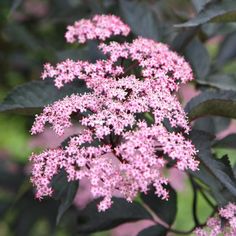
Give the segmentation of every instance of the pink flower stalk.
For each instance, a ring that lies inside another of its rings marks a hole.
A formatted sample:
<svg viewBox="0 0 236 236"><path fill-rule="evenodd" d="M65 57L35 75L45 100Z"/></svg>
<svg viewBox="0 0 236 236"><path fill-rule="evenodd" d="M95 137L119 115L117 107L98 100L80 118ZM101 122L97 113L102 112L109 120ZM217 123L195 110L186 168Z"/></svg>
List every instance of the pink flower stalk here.
<svg viewBox="0 0 236 236"><path fill-rule="evenodd" d="M95 15L91 20L85 19L80 20L76 22L73 26L68 26L67 31L65 36L68 43L73 43L77 41L80 43L84 43L88 40L94 39L98 39L103 41L109 38L113 35L121 35L126 36L129 34L130 30L129 26L123 23L119 17L112 15Z"/></svg>
<svg viewBox="0 0 236 236"><path fill-rule="evenodd" d="M166 163L171 160L176 163L176 167L180 170L190 169L194 171L198 169L198 162L195 158L196 150L189 140L185 136L190 130L186 115L173 91L177 91L180 83L184 83L193 79L191 69L185 60L170 50L166 45L142 38L138 38L131 43L119 44L113 41L108 45L103 44L99 47L104 53L109 55L106 60L98 60L94 64L84 61L77 61L67 60L54 66L47 64L42 75L43 79L50 77L54 78L55 84L58 88L78 78L85 81L86 85L92 92L81 94L74 94L45 107L42 113L37 116L30 133L35 134L43 132L46 124L49 123L58 135L63 135L65 129L73 125L71 115L81 114L74 117L86 128L76 136L71 138L65 149L48 150L38 155L33 154L31 159L33 163L32 182L36 186L38 199L54 193L50 185L53 176L63 169L68 173L68 181L86 178L91 182L91 192L94 197L104 197L97 208L102 212L112 205L111 197L118 194L131 202L140 191L146 193L151 185L155 187L157 196L168 200L168 193L164 186L168 183L168 179L162 175ZM133 64L127 68L124 62L128 58ZM124 32L121 21L117 25L117 30L121 27L120 32ZM165 125L166 121L169 121L169 128L174 129L170 132ZM138 67L139 72L132 70ZM84 35L83 31L77 36ZM101 19L97 16L97 23ZM107 19L104 15L100 17Z"/></svg>
<svg viewBox="0 0 236 236"><path fill-rule="evenodd" d="M233 203L229 203L229 204L219 210L218 215L207 220L207 227L203 229L201 228L197 228L195 232L196 236L209 236L207 235L214 236L218 236L222 235L227 236L235 236L236 234L236 205ZM223 224L222 220L224 220Z"/></svg>

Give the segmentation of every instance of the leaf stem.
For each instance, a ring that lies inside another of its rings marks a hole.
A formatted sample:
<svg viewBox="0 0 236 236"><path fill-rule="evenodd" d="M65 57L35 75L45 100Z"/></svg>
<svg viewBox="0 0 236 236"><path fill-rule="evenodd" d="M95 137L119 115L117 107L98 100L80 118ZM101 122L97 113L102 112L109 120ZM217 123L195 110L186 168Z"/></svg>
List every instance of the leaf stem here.
<svg viewBox="0 0 236 236"><path fill-rule="evenodd" d="M200 224L197 214L197 196L198 198L197 193L197 187L194 181L192 176L190 174L189 177L191 184L193 192L193 200L192 209L193 219L195 223L195 225L199 225Z"/></svg>

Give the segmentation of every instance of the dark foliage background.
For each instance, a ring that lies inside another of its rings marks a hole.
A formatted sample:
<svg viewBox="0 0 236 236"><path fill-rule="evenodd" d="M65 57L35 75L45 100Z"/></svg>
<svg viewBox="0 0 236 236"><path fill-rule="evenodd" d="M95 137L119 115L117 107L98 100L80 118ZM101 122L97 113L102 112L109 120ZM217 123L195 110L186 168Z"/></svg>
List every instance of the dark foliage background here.
<svg viewBox="0 0 236 236"><path fill-rule="evenodd" d="M236 193L235 165L236 132L221 139L218 133L232 127L232 119L236 118L236 22L236 2L232 0L195 0L189 1L179 0L72 0L0 0L0 83L0 148L0 235L63 235L89 235L95 232L107 230L123 223L153 218L142 205L144 203L163 220L174 226L173 235L190 231L196 225L204 224L207 216L214 212L217 206L222 206L231 201L235 201ZM67 58L96 60L100 55L91 42L87 45L66 45L64 37L66 26L81 18L87 18L98 13L106 14L110 13L121 16L124 21L131 26L134 35L139 35L169 44L171 48L184 56L193 68L195 79L190 85L200 93L186 105L185 109L194 127L190 137L199 151L198 157L201 161L200 172L188 173L187 188L184 193L177 192L170 187L171 197L168 203L161 201L151 192L146 196L141 195L133 205L121 199L114 199L114 206L105 213L97 213L96 202L92 202L82 211L71 205L78 186L74 183L66 184L65 176L61 173L53 183L56 189L55 200L46 200L40 203L34 200L34 194L29 179L28 162L27 158L33 150L29 145L30 136L28 132L33 121L33 114L41 110L43 106L54 101L63 96L75 92L75 86L68 86L60 93L48 82L39 81L42 66L46 61L57 62ZM140 232L139 236L165 235L169 230L158 224ZM95 235L105 235L109 233L103 233Z"/></svg>

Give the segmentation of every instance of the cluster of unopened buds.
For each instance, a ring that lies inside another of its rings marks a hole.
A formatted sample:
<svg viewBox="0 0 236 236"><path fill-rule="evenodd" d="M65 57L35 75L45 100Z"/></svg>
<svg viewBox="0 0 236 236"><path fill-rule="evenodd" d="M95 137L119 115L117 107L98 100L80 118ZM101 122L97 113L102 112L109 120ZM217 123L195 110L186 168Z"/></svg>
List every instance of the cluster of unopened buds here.
<svg viewBox="0 0 236 236"><path fill-rule="evenodd" d="M117 17L112 15L97 15L90 20L81 20L68 27L66 34L67 41L71 43L77 41L82 44L91 39L99 41L98 48L105 54L106 59L98 60L94 63L79 60L75 61L69 59L54 66L46 64L41 79L53 78L56 86L60 88L66 84L78 79L84 81L89 92L81 94L74 94L45 107L42 113L36 116L31 132L35 134L42 132L48 122L58 135L62 135L65 129L73 125L72 116L83 126L83 131L71 137L66 147L48 150L40 154L32 154L31 159L33 164L32 181L36 188L36 197L40 199L53 194L51 183L53 177L62 169L67 172L68 181L80 180L87 177L91 184L91 191L94 197L102 197L103 199L98 206L98 211L104 211L112 205L112 196L118 194L131 202L140 192L147 193L150 186L154 186L156 195L164 199L168 199L168 192L164 186L169 182L163 173L167 163L174 165L181 171L189 169L194 171L198 169L198 162L195 158L196 151L190 140L186 138L190 128L185 114L175 94L181 83L185 83L193 79L192 71L188 63L182 57L171 51L167 45L148 39L140 37L130 42L119 43L111 40L113 36L119 37L120 41L124 41L124 36L128 36L130 28Z"/></svg>
<svg viewBox="0 0 236 236"><path fill-rule="evenodd" d="M218 215L214 217L212 217L208 219L206 227L202 228L196 228L195 232L197 236L209 236L207 235L214 236L218 236L222 235L227 236L235 236L236 234L236 205L233 203L229 203L229 204L219 210Z"/></svg>

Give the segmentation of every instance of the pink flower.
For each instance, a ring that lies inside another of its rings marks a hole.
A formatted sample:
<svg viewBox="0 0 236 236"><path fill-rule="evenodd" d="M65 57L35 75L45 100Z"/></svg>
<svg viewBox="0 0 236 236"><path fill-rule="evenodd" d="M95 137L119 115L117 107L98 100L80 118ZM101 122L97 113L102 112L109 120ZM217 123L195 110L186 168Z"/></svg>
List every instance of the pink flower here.
<svg viewBox="0 0 236 236"><path fill-rule="evenodd" d="M146 193L151 185L155 187L157 196L168 200L168 192L164 186L168 183L168 179L162 175L166 164L170 160L176 163L176 168L183 171L187 169L197 170L198 162L195 158L196 152L195 148L185 136L190 129L186 116L177 98L173 92L178 90L180 83L184 83L193 79L191 69L185 60L169 49L166 45L142 38L137 38L133 42L121 44L112 41L109 45L101 44L100 49L109 57L105 60L98 60L94 64L84 61L73 61L69 59L54 66L47 64L41 78L53 77L58 88L79 78L85 82L90 91L81 95L74 94L45 107L42 113L37 116L30 133L35 134L43 132L46 124L49 123L58 135L63 135L66 129L73 125L71 116L79 113L83 115L75 116L77 121L86 128L76 136L71 139L65 149L48 150L38 155L32 155L31 160L33 164L32 181L37 190L37 197L41 198L48 195L52 195L53 191L49 184L53 176L63 169L68 173L68 181L75 180L89 179L93 197L104 197L98 207L101 212L112 206L112 196L119 194L131 202L140 191ZM76 36L80 40L98 37L97 32L101 32L99 37L105 38L120 33L125 35L128 31L121 21L112 16L97 16L90 20L82 20L77 23ZM132 66L127 68L119 61L128 59L133 62ZM135 67L139 69L140 73L132 72ZM167 130L166 121L168 121L171 131ZM101 28L105 33L109 28L109 33L102 35ZM112 17L110 24L106 21ZM116 30L113 24L117 24Z"/></svg>
<svg viewBox="0 0 236 236"><path fill-rule="evenodd" d="M130 33L130 29L127 25L123 23L119 17L112 15L95 15L91 20L87 20L83 19L79 21L75 22L76 23L72 26L68 26L67 31L65 35L67 42L72 43L76 42L77 41L80 43L84 43L88 40L94 39L98 39L103 41L112 36L113 35L122 35L126 36Z"/></svg>
<svg viewBox="0 0 236 236"><path fill-rule="evenodd" d="M198 228L196 229L195 234L198 236L208 236L206 235L217 236L221 235L230 236L235 236L236 234L236 206L234 203L230 203L223 208L219 209L218 215L207 220L207 228L202 228L204 229ZM224 224L222 224L221 219L221 218L225 220Z"/></svg>

